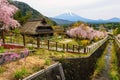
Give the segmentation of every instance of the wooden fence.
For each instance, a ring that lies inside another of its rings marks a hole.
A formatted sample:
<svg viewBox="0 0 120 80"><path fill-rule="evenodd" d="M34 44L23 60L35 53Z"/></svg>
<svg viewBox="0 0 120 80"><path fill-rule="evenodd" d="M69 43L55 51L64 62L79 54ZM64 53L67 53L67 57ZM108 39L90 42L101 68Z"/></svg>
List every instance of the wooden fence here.
<svg viewBox="0 0 120 80"><path fill-rule="evenodd" d="M75 53L87 53L87 49L88 51L87 47L80 46L78 45L64 44L56 42L49 40L41 40L40 43L40 48L44 48L50 50L59 51L63 51Z"/></svg>
<svg viewBox="0 0 120 80"><path fill-rule="evenodd" d="M22 44L23 46L23 39L22 35L18 34L20 35L15 36L17 35L11 35L13 36L6 35L5 38L5 43L11 43L18 44Z"/></svg>
<svg viewBox="0 0 120 80"><path fill-rule="evenodd" d="M48 40L41 40L40 43L40 48L45 48L49 50L62 51L64 51L74 53L90 53L95 51L93 50L95 50L101 46L103 43L104 45L104 41L105 43L108 39L108 37L105 37L105 38L91 45L85 46L74 45L68 44L64 44L56 42L55 42Z"/></svg>
<svg viewBox="0 0 120 80"><path fill-rule="evenodd" d="M62 51L74 53L87 53L91 52L94 48L99 47L99 44L103 44L105 40L106 41L108 38L108 37L105 38L99 41L94 44L93 43L91 48L90 46L92 45L88 46L90 45L86 46L74 45L68 44L64 44L49 40L40 40L40 38L38 42L38 38L28 37L26 35L26 39L25 43L26 41L26 46L33 46L34 47L48 49L49 50ZM5 41L9 43L11 42L14 43L23 44L23 40L21 39L22 40L16 39L9 40L12 38L8 37L6 38L9 38ZM21 34L19 37L20 38L22 38Z"/></svg>
<svg viewBox="0 0 120 80"><path fill-rule="evenodd" d="M81 46L77 45L65 44L60 43L50 40L40 40L39 38L39 47L37 43L37 38L27 37L26 35L26 39L25 43L26 41L26 46L31 46L39 48L37 47L42 48L44 48L49 50L62 51L70 52L75 53L87 53L89 49L86 47ZM18 36L14 37L16 36L6 36L6 37L5 41L7 45L9 43L12 44L16 44L23 45L23 41L22 38L24 38L20 35Z"/></svg>

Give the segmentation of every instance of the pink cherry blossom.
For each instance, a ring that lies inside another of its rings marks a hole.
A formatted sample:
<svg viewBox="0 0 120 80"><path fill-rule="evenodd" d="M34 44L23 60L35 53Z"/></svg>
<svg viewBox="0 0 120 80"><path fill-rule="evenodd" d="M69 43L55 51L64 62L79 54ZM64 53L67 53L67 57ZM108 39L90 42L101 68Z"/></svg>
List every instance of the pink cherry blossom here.
<svg viewBox="0 0 120 80"><path fill-rule="evenodd" d="M0 0L0 22L1 22L6 25L8 26L15 27L19 26L19 24L15 19L14 21L13 16L18 9L19 8L17 8L9 3L7 0ZM4 27L6 27L5 25Z"/></svg>
<svg viewBox="0 0 120 80"><path fill-rule="evenodd" d="M92 39L97 38L101 39L106 36L107 36L107 33L106 32L102 32L95 30L92 28L88 26L86 26L83 24L80 25L80 26L73 28L67 31L67 34L72 37L75 38L85 39L94 40Z"/></svg>

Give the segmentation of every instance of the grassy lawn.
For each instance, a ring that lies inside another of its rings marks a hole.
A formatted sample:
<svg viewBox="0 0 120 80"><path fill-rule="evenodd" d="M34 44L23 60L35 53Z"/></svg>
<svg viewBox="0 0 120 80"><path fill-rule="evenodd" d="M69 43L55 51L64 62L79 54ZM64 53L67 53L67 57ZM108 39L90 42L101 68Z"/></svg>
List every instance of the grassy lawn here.
<svg viewBox="0 0 120 80"><path fill-rule="evenodd" d="M75 45L79 45L83 46L84 44L87 45L91 42L88 40L81 40L69 39L63 39L57 42L60 42L58 43L66 44Z"/></svg>
<svg viewBox="0 0 120 80"><path fill-rule="evenodd" d="M73 39L62 39L64 40L60 40L59 43L65 44L69 44L78 45L78 43Z"/></svg>

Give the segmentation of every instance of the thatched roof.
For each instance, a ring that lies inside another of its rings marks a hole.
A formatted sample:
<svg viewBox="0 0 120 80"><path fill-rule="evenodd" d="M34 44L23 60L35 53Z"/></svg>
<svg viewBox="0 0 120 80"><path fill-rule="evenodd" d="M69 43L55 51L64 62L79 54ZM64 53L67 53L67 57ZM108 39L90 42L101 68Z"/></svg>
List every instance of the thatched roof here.
<svg viewBox="0 0 120 80"><path fill-rule="evenodd" d="M27 22L21 29L21 33L24 34L31 35L35 35L44 34L53 33L53 30L51 26L47 24L45 20L44 19L42 20L32 20Z"/></svg>

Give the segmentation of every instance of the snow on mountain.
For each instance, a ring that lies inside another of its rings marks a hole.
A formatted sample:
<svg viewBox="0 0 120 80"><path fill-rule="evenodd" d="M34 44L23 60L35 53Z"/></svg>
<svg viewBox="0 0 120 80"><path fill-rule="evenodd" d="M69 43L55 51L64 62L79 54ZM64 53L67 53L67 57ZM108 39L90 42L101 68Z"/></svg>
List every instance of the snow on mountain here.
<svg viewBox="0 0 120 80"><path fill-rule="evenodd" d="M87 19L80 16L69 11L68 13L68 11L66 12L54 17L54 18L67 20L72 21L81 21L79 20L84 21L89 20L91 19Z"/></svg>
<svg viewBox="0 0 120 80"><path fill-rule="evenodd" d="M88 19L80 16L70 11L67 11L63 13L57 16L56 16L52 18L59 19L63 19L64 20L76 22L77 21L81 21L89 23L103 23L116 22L120 22L120 18L115 18L117 17L107 20L101 20L103 19L96 20Z"/></svg>

